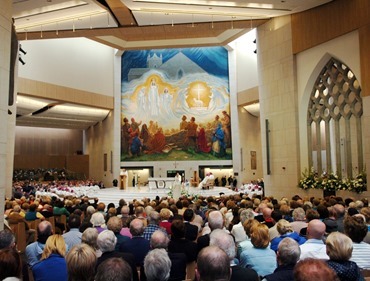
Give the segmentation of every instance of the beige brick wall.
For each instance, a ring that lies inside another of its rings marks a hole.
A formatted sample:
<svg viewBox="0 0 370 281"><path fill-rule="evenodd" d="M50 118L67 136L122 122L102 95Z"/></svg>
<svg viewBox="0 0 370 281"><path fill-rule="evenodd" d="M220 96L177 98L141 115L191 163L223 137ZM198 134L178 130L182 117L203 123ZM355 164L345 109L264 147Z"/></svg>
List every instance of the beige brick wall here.
<svg viewBox="0 0 370 281"><path fill-rule="evenodd" d="M259 92L260 96L261 116L261 133L265 190L266 195L273 195L279 198L283 196L289 196L298 191L296 187L298 181L299 171L299 155L297 105L294 65L294 57L292 52L291 35L291 23L290 16L275 18L258 28L257 44L258 56L258 65L260 81L260 87ZM265 120L269 119L269 141L271 174L267 176L267 150Z"/></svg>

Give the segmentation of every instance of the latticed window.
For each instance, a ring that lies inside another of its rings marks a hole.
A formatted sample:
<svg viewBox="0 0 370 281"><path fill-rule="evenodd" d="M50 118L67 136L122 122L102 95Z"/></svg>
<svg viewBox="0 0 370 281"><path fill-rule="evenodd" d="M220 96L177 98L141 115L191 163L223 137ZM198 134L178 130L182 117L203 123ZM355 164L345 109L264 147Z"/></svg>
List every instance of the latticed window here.
<svg viewBox="0 0 370 281"><path fill-rule="evenodd" d="M307 120L308 130L309 163L310 167L314 167L320 174L324 172L333 172L350 178L358 173L363 171L363 156L362 133L361 119L363 112L363 108L361 95L361 88L358 81L350 68L335 58L331 58L324 67L316 80L310 97Z"/></svg>

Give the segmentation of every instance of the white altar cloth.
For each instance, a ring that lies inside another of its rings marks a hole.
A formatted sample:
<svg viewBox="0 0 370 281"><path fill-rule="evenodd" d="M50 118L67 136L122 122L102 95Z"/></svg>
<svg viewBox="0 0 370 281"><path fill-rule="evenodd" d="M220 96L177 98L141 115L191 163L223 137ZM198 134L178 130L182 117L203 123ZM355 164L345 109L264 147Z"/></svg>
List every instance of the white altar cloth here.
<svg viewBox="0 0 370 281"><path fill-rule="evenodd" d="M166 178L158 177L151 177L153 178L148 178L149 187L150 189L163 188L168 189L166 188L171 188L172 186L175 181L175 177Z"/></svg>

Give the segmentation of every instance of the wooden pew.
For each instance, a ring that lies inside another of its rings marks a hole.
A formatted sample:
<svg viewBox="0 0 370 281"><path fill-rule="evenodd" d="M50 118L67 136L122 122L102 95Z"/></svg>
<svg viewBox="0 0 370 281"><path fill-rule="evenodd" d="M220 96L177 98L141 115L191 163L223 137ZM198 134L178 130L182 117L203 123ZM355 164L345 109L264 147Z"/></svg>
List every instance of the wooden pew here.
<svg viewBox="0 0 370 281"><path fill-rule="evenodd" d="M362 269L361 272L365 280L365 281L369 281L370 279L370 270L366 269Z"/></svg>
<svg viewBox="0 0 370 281"><path fill-rule="evenodd" d="M25 224L24 222L20 222L20 223L13 224L9 224L10 229L11 229L15 236L17 245L17 248L20 253L24 253L27 245L27 241L26 243L27 237Z"/></svg>
<svg viewBox="0 0 370 281"><path fill-rule="evenodd" d="M35 231L34 240L35 241L37 241L37 230L38 226L41 221L40 219L35 219L37 220L31 221L26 222L28 223L29 229L33 229Z"/></svg>
<svg viewBox="0 0 370 281"><path fill-rule="evenodd" d="M66 231L67 227L67 216L65 215L59 215L61 216L56 215L54 216L56 228L56 233L61 234L63 234L63 231ZM59 224L63 224L64 226L64 230L61 229L57 226ZM59 230L57 229L59 228Z"/></svg>

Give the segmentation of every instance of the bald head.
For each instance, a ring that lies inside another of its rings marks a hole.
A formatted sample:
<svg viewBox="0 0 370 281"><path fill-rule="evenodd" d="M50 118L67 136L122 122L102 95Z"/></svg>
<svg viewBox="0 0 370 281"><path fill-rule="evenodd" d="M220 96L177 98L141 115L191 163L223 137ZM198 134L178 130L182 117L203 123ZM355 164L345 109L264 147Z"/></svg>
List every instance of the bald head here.
<svg viewBox="0 0 370 281"><path fill-rule="evenodd" d="M262 210L263 217L265 220L269 218L271 218L271 216L272 210L269 208L267 207Z"/></svg>
<svg viewBox="0 0 370 281"><path fill-rule="evenodd" d="M323 235L324 236L326 228L325 224L321 221L317 219L316 219L309 221L307 228L307 238L310 239L322 239Z"/></svg>
<svg viewBox="0 0 370 281"><path fill-rule="evenodd" d="M48 237L52 235L53 234L52 227L51 223L48 221L44 221L40 222L37 228L37 235L38 233L37 241L43 244L45 244Z"/></svg>
<svg viewBox="0 0 370 281"><path fill-rule="evenodd" d="M41 233L45 232L47 230L52 227L50 222L45 220L45 221L40 222L38 226L38 231Z"/></svg>

